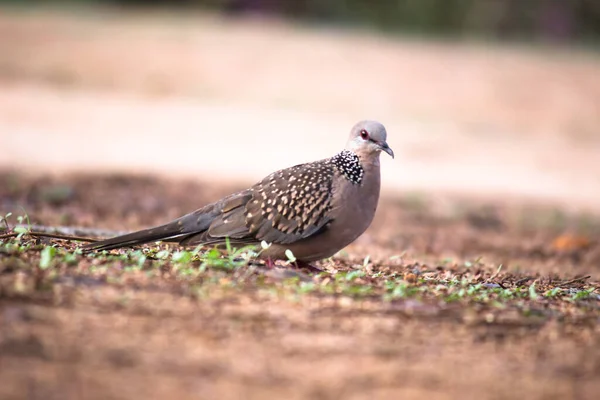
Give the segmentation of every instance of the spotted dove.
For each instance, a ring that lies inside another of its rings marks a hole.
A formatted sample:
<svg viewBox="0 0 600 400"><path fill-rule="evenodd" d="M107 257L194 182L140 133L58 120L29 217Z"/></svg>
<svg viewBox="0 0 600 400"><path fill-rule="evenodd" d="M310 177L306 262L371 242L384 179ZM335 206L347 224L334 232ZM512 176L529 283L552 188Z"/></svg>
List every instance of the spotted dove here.
<svg viewBox="0 0 600 400"><path fill-rule="evenodd" d="M355 240L368 228L374 216L378 202L380 189L380 152L384 151L393 157L394 153L386 141L386 131L383 125L374 121L361 121L352 128L345 149L331 158L298 165L275 172L248 189L235 193L166 224L89 244L83 248L89 250L107 250L158 241L177 242L181 245L223 245L228 237L232 246L259 245L262 241L272 244L260 253L261 258L274 260L287 258L285 253L288 248L299 262L310 262L329 257Z"/></svg>

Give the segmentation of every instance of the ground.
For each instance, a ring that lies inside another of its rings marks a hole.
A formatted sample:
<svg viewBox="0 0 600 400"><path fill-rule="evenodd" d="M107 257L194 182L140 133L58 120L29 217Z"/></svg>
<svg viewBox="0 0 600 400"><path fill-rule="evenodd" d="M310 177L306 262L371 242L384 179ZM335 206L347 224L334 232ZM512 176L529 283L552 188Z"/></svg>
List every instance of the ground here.
<svg viewBox="0 0 600 400"><path fill-rule="evenodd" d="M593 398L599 389L600 357L599 348L600 284L595 277L600 259L600 242L590 240L600 233L600 220L527 205L510 207L455 199L441 206L420 197L384 197L375 225L355 244L332 259L321 262L322 274L223 262L204 256L189 259L171 248L168 253L117 251L109 255L69 256L76 245L66 241L22 237L20 242L3 240L0 254L1 398L65 398L65 394L74 398L263 398L267 396L297 398L364 398L378 396L421 398L512 398L516 392L529 398ZM92 226L100 219L108 225L136 228L159 223L235 189L144 177L73 176L68 178L27 178L15 173L0 176L2 208L17 213L23 206L32 221L53 226L76 220ZM51 242L59 249L48 262L39 259Z"/></svg>
<svg viewBox="0 0 600 400"><path fill-rule="evenodd" d="M0 146L6 150L0 159L0 216L12 214L0 229L0 399L268 398L389 398L594 399L600 391L600 227L597 113L594 107L600 98L597 55L581 52L427 43L294 27L275 21L223 21L213 17L100 13L31 12L3 10L0 20ZM281 266L272 270L251 262L251 254L150 245L143 248L82 255L77 242L37 236L29 224L127 231L165 222L251 183L275 168L322 155L339 145L337 135L321 136L323 132L336 132L364 112L385 120L398 161L383 161L384 191L374 224L359 240L330 259L317 263L321 274ZM283 128L292 130L287 139L303 134L292 152L272 152ZM320 63L289 63L291 53ZM344 64L358 52L362 55L351 70ZM260 162L247 162L247 151L257 154ZM309 145L317 138L322 148Z"/></svg>

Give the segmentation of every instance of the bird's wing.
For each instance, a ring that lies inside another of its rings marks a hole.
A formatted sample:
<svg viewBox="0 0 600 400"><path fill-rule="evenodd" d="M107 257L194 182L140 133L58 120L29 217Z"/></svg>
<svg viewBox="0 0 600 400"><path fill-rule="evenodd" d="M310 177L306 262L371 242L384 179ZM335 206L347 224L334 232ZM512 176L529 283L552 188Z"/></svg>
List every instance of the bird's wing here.
<svg viewBox="0 0 600 400"><path fill-rule="evenodd" d="M311 163L302 164L275 172L267 177L252 188L252 196L246 204L243 215L239 210L229 216L225 214L214 221L208 230L208 234L213 237L225 235L236 239L251 238L259 242L263 240L270 243L283 244L289 244L307 238L323 231L332 219L331 213L334 196L333 187L335 168L327 159ZM248 230L248 235L243 235L241 231L231 231L228 226L239 227L242 217Z"/></svg>

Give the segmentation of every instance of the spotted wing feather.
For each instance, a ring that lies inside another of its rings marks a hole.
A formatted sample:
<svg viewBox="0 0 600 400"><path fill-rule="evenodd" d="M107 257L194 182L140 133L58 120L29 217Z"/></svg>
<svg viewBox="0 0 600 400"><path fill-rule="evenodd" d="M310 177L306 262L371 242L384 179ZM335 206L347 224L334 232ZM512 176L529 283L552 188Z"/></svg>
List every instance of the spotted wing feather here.
<svg viewBox="0 0 600 400"><path fill-rule="evenodd" d="M253 187L253 194L251 200L247 203L245 212L246 222L250 232L257 240L271 243L286 244L308 237L323 229L331 219L327 214L331 208L333 179L335 171L334 166L328 159L312 163L303 164L276 172L270 175Z"/></svg>

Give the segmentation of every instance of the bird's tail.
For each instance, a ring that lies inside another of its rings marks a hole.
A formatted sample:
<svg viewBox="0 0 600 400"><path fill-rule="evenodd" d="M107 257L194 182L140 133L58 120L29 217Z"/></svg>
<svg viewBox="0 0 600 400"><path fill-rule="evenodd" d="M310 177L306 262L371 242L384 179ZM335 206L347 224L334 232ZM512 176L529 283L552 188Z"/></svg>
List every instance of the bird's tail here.
<svg viewBox="0 0 600 400"><path fill-rule="evenodd" d="M189 244L212 243L225 241L225 235L234 238L240 238L248 232L244 224L243 215L244 206L252 196L252 192L247 190L226 197L218 202L209 204L195 211L163 225L119 236L96 242L83 246L83 251L93 251L108 250L160 241L180 242L185 245ZM223 212L232 219L234 214L239 218L239 225L232 224L234 229L221 234L216 238L207 236L207 231L217 217L221 222L224 217Z"/></svg>
<svg viewBox="0 0 600 400"><path fill-rule="evenodd" d="M182 225L178 219L169 223L160 226L142 230L96 242L86 244L81 248L85 251L96 251L109 250L118 248L127 247L158 241L172 241L186 235L187 234L182 233Z"/></svg>

